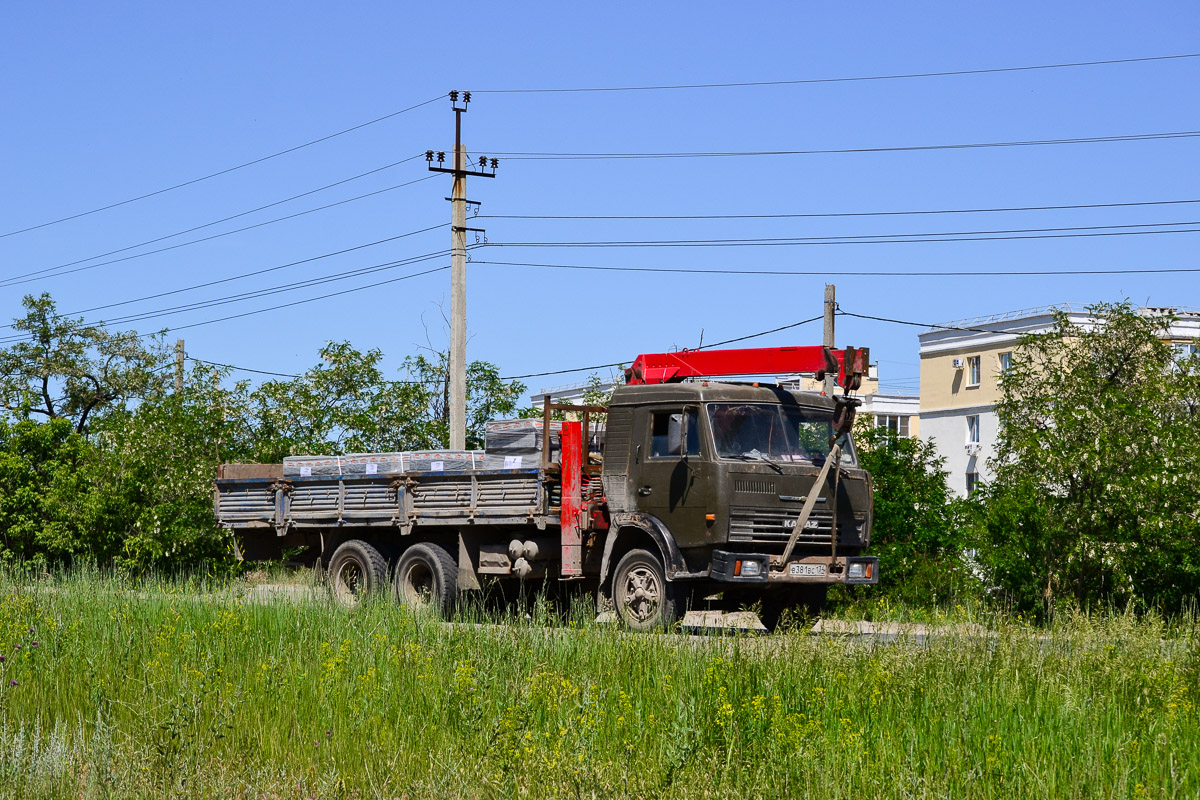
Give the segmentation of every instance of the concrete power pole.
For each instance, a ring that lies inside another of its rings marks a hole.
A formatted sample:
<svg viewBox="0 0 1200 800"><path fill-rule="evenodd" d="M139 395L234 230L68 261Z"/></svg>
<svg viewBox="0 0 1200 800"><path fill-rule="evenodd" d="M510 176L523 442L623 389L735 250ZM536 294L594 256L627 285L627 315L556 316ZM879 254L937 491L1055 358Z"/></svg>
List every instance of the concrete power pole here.
<svg viewBox="0 0 1200 800"><path fill-rule="evenodd" d="M185 351L185 344L184 339L177 339L175 350L174 392L179 395L183 390Z"/></svg>
<svg viewBox="0 0 1200 800"><path fill-rule="evenodd" d="M466 176L494 178L498 162L496 158L490 159L490 173L486 156L479 158L479 170L468 169L471 164L461 140L461 119L471 99L470 92L451 91L449 95L455 115L455 144L452 156L452 167L444 168L445 151L426 151L426 157L430 171L447 173L453 176L452 194L448 200L452 203L451 292L451 331L448 369L449 375L449 450L465 450L466 406L466 235L468 230L481 233L482 229L466 228ZM436 155L437 167L433 163Z"/></svg>
<svg viewBox="0 0 1200 800"><path fill-rule="evenodd" d="M835 345L835 322L836 296L835 285L826 283L824 297L824 322L823 345L832 349ZM826 373L824 382L823 391L827 396L832 396L836 390L836 373Z"/></svg>

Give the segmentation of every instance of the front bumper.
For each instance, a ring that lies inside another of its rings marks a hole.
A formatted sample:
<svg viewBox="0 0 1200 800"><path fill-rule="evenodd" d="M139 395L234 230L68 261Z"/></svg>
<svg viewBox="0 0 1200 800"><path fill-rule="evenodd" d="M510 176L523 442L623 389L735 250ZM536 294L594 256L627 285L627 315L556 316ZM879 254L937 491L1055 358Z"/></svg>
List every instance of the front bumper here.
<svg viewBox="0 0 1200 800"><path fill-rule="evenodd" d="M710 578L719 582L761 584L839 584L866 585L879 583L879 558L872 556L852 556L848 557L810 556L793 558L786 565L778 561L779 557L765 554L733 552L713 550Z"/></svg>

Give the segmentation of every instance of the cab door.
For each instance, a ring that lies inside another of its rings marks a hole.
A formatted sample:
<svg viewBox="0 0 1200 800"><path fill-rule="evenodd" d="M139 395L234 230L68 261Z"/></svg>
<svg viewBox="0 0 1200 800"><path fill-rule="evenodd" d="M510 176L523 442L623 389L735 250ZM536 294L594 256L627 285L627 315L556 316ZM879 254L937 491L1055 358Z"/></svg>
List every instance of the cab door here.
<svg viewBox="0 0 1200 800"><path fill-rule="evenodd" d="M656 517L666 525L682 549L707 543L709 527L706 520L712 490L710 486L711 461L705 457L701 434L699 407L679 405L645 409L635 435L636 480L635 485L639 509Z"/></svg>

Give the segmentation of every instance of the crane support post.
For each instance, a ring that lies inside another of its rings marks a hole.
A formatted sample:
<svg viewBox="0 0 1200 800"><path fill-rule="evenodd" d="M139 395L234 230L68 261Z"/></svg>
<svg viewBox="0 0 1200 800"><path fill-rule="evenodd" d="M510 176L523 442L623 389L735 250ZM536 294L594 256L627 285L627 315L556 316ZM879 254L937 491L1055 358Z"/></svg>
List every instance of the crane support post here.
<svg viewBox="0 0 1200 800"><path fill-rule="evenodd" d="M848 389L857 389L867 372L869 361L869 350L865 348L834 349L820 346L795 346L768 348L748 348L710 351L682 350L677 352L639 355L625 373L627 384L656 384L678 382L688 378L803 373L814 373L821 379L827 371L837 373L839 384Z"/></svg>

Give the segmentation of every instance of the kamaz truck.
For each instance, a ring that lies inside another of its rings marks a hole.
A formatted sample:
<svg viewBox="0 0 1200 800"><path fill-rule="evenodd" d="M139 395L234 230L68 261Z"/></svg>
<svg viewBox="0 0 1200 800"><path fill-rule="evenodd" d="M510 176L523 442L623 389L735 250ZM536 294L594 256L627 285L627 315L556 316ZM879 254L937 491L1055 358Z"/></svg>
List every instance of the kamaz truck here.
<svg viewBox="0 0 1200 800"><path fill-rule="evenodd" d="M450 613L462 593L479 590L489 582L554 581L594 593L629 629L665 629L679 620L690 605L722 603L735 607L761 602L761 619L770 629L789 605L820 609L829 585L878 583L878 560L863 553L871 538L872 498L871 476L859 468L850 434L857 400L852 396L868 366L868 350L796 347L639 355L605 407L559 404L547 400L541 418L490 423L483 452L367 454L296 458L275 465L223 464L214 487L217 522L230 530L242 558L269 559L300 550L323 566L333 591L350 602L361 593L390 590L399 604ZM730 382L727 377L787 373L835 374L842 391L833 397L756 382Z"/></svg>

